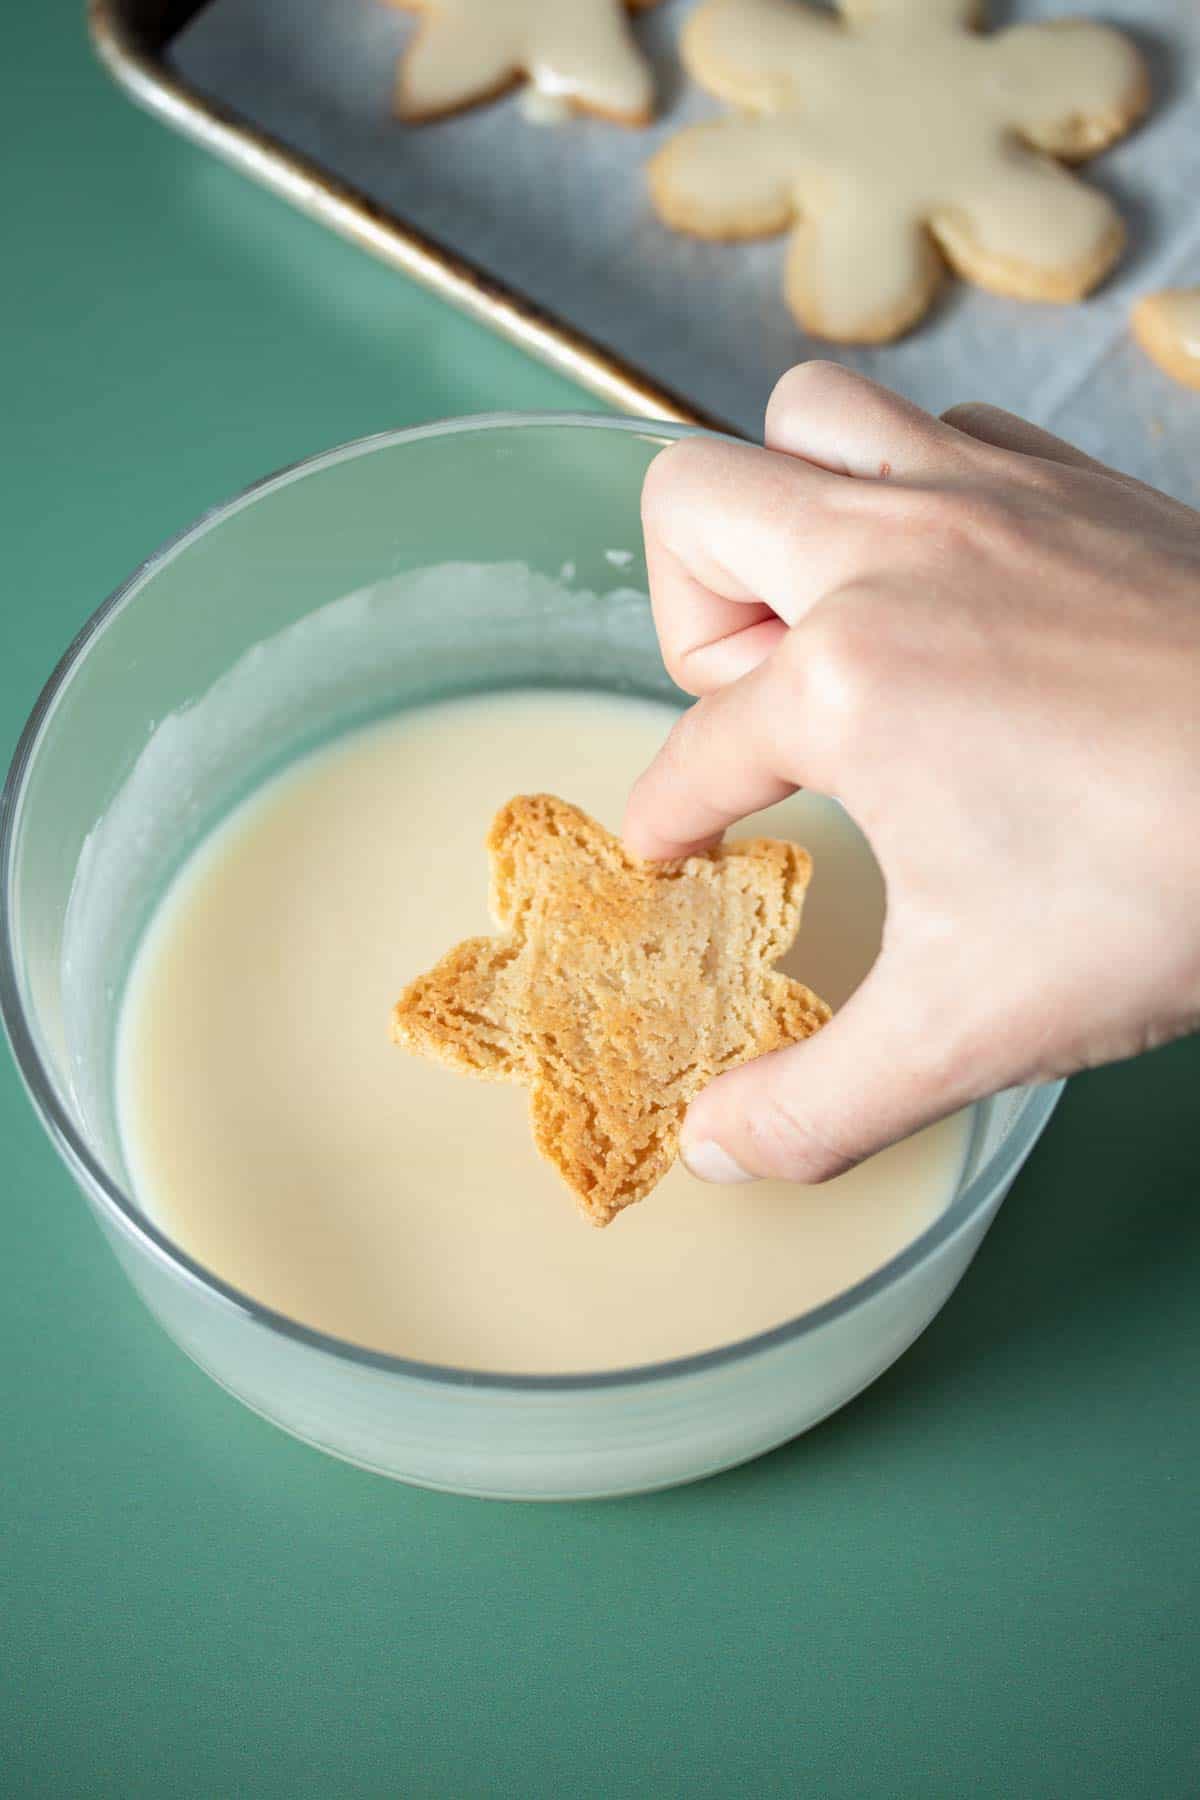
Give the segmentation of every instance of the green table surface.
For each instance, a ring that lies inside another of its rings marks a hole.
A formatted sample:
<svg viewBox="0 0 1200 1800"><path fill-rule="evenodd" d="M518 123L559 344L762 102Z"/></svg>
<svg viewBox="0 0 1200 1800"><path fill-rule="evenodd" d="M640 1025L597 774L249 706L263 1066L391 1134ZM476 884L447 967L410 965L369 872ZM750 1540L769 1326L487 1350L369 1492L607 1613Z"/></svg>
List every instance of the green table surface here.
<svg viewBox="0 0 1200 1800"><path fill-rule="evenodd" d="M1200 1041L1076 1080L958 1294L919 1343L876 1387L818 1430L751 1466L690 1488L630 1501L547 1508L477 1503L407 1489L323 1458L244 1411L175 1351L129 1290L0 1056L0 1795L1158 1796L1197 1794L1200 1205ZM343 439L459 411L591 405L574 389L133 111L94 68L71 0L27 0L8 6L0 136L7 150L0 249L3 577L0 599L0 748L6 758L44 676L82 619L150 547L253 477Z"/></svg>

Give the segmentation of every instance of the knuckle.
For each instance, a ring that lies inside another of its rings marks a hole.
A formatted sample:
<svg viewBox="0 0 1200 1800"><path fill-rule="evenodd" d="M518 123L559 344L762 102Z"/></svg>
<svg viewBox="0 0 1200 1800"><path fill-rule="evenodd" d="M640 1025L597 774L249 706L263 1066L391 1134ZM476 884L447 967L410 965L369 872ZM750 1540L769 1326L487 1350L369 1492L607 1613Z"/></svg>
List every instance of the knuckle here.
<svg viewBox="0 0 1200 1800"><path fill-rule="evenodd" d="M967 435L975 435L975 431L1002 416L999 409L985 402L972 400L955 404L941 414L942 421Z"/></svg>
<svg viewBox="0 0 1200 1800"><path fill-rule="evenodd" d="M650 463L643 478L641 504L643 521L651 525L668 514L707 466L711 458L711 447L699 435L678 439L660 450Z"/></svg>
<svg viewBox="0 0 1200 1800"><path fill-rule="evenodd" d="M966 567L1006 535L1011 517L1002 497L981 484L913 489L905 496L896 522L899 529L898 558L913 574L945 570L947 566Z"/></svg>
<svg viewBox="0 0 1200 1800"><path fill-rule="evenodd" d="M687 788L691 780L697 753L701 747L704 724L704 714L702 706L696 705L686 710L675 720L660 750L656 766L669 787L676 791Z"/></svg>
<svg viewBox="0 0 1200 1800"><path fill-rule="evenodd" d="M976 491L968 495L956 488L937 486L910 489L905 496L902 511L902 524L911 549L918 552L923 545L957 538L969 531L972 521L981 517L985 502Z"/></svg>
<svg viewBox="0 0 1200 1800"><path fill-rule="evenodd" d="M672 731L651 763L632 784L627 804L626 815L652 827L655 836L671 837L682 813L690 811L696 801L696 783L692 760L684 743Z"/></svg>
<svg viewBox="0 0 1200 1800"><path fill-rule="evenodd" d="M889 609L882 599L868 592L832 595L782 641L780 672L795 697L798 689L806 712L822 732L840 737L858 732L865 721L878 709L888 665Z"/></svg>
<svg viewBox="0 0 1200 1800"><path fill-rule="evenodd" d="M852 371L832 360L817 358L795 364L779 378L768 401L767 416L768 426L789 415L799 406L810 406L817 395L841 393L847 385L856 386L861 379Z"/></svg>
<svg viewBox="0 0 1200 1800"><path fill-rule="evenodd" d="M1029 454L1014 458L1008 471L1011 477L1021 487L1020 503L1027 507L1033 506L1043 517L1047 508L1058 514L1064 507L1073 513L1080 508L1080 472L1069 464L1038 455Z"/></svg>
<svg viewBox="0 0 1200 1800"><path fill-rule="evenodd" d="M633 783L626 804L626 820L635 819L640 823L654 824L661 815L662 773L658 760L648 768L640 773Z"/></svg>
<svg viewBox="0 0 1200 1800"><path fill-rule="evenodd" d="M685 457L680 457L680 451L688 447L685 437L660 451L642 477L642 525L654 527L671 511L685 474Z"/></svg>
<svg viewBox="0 0 1200 1800"><path fill-rule="evenodd" d="M829 1141L800 1111L786 1084L774 1079L768 1083L747 1126L754 1162L789 1180L807 1183L822 1182L846 1171L859 1159L851 1152Z"/></svg>
<svg viewBox="0 0 1200 1800"><path fill-rule="evenodd" d="M685 693L696 693L691 683L689 666L690 654L670 629L659 629L660 653L666 672L674 684Z"/></svg>

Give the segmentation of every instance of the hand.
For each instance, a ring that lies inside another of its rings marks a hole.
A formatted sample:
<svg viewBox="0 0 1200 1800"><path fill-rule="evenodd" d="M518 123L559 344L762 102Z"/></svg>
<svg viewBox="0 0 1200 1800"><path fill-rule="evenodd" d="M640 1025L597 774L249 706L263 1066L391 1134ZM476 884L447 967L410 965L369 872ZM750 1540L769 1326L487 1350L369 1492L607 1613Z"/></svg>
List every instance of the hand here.
<svg viewBox="0 0 1200 1800"><path fill-rule="evenodd" d="M697 437L670 446L650 467L642 503L655 619L668 670L699 702L683 715L631 796L624 833L631 850L654 859L681 856L714 841L727 826L804 785L838 797L868 836L888 884L884 943L873 970L836 1019L813 1039L725 1074L693 1102L684 1129L684 1160L707 1179L825 1179L933 1119L988 1093L1134 1054L1200 1025L1200 515L1093 461L1063 442L990 406L957 407L941 421L835 364L807 363L783 378L768 407L765 450Z"/></svg>

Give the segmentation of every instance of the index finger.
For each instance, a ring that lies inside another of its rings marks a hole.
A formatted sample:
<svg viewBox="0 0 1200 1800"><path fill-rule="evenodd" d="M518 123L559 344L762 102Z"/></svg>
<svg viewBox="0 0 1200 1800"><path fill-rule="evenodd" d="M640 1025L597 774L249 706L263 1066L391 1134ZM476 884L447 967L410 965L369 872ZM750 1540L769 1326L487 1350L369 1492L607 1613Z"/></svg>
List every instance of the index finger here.
<svg viewBox="0 0 1200 1800"><path fill-rule="evenodd" d="M776 662L770 659L740 678L705 697L680 716L658 754L633 787L626 811L623 840L632 852L649 860L672 860L698 852L717 842L728 826L794 793L800 783L792 769L796 751L794 721L782 717L778 706Z"/></svg>

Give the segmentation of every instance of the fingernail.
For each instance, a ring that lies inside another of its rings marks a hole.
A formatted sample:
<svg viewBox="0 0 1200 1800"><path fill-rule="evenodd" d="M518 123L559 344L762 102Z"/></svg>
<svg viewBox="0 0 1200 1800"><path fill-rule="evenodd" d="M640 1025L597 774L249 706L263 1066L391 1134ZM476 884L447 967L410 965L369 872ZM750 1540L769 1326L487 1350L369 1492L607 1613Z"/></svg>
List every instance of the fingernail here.
<svg viewBox="0 0 1200 1800"><path fill-rule="evenodd" d="M681 1142L680 1157L691 1174L708 1183L724 1184L749 1183L759 1178L748 1172L714 1140L704 1139L694 1142Z"/></svg>

